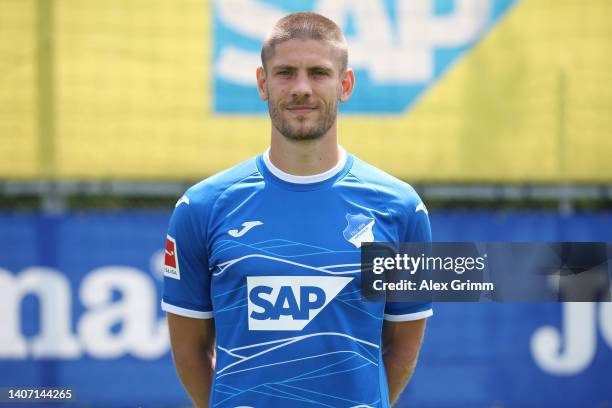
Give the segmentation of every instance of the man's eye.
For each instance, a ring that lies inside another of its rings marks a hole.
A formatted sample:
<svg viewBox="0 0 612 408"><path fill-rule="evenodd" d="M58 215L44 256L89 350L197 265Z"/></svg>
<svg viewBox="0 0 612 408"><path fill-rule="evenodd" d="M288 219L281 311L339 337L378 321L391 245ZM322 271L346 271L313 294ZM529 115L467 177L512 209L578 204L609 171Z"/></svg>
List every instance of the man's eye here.
<svg viewBox="0 0 612 408"><path fill-rule="evenodd" d="M290 71L286 70L280 70L282 71L277 71L277 75L283 76L287 76L290 75Z"/></svg>

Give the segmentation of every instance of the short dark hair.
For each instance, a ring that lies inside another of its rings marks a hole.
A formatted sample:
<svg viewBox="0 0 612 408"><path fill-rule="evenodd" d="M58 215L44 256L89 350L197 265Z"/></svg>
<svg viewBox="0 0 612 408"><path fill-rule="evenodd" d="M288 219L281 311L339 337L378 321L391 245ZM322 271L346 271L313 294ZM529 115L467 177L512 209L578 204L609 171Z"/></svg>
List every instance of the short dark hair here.
<svg viewBox="0 0 612 408"><path fill-rule="evenodd" d="M348 51L345 38L341 30L337 24L331 20L319 14L310 12L300 12L289 14L278 21L267 35L262 45L261 54L262 66L266 67L265 62L274 55L275 46L283 42L293 39L324 41L333 47L338 56L340 63L340 72L344 72L347 68L348 64Z"/></svg>

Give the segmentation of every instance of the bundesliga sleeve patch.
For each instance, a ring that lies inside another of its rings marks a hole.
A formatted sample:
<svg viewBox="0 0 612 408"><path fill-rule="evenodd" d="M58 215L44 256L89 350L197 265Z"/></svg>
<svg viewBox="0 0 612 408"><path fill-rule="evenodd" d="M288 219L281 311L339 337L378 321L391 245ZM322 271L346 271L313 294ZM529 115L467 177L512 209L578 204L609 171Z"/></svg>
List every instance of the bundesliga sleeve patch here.
<svg viewBox="0 0 612 408"><path fill-rule="evenodd" d="M167 234L165 253L165 257L163 270L164 272L164 276L175 279L180 280L180 271L178 262L178 258L176 248L176 244L175 239L168 235Z"/></svg>

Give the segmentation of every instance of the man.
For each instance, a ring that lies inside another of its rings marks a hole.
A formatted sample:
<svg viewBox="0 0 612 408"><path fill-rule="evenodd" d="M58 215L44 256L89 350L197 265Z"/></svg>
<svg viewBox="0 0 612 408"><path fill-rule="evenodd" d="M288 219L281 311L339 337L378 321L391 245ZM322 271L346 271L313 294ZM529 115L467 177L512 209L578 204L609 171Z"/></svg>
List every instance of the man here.
<svg viewBox="0 0 612 408"><path fill-rule="evenodd" d="M272 124L270 147L265 153L211 177L190 188L178 202L170 223L166 252L165 285L162 307L167 312L173 354L179 377L197 407L316 407L387 407L395 401L414 370L427 316L432 314L430 303L374 303L360 300L360 245L369 241L430 241L429 218L413 188L354 157L338 146L336 120L338 101L347 102L354 88L354 72L347 68L347 45L337 24L314 13L294 13L280 20L265 39L262 49L262 66L256 72L260 98L267 101Z"/></svg>

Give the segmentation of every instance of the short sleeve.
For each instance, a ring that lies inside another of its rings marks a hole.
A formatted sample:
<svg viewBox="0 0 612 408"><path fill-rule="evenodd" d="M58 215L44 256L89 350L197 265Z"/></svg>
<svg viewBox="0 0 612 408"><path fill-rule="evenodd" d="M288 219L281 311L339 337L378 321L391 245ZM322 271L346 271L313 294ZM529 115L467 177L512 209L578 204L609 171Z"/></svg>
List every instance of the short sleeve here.
<svg viewBox="0 0 612 408"><path fill-rule="evenodd" d="M405 321L419 320L433 315L432 302L387 302L385 306L384 319L388 321L398 322ZM421 201L411 212L411 221L401 242L431 242L432 238L431 229L427 209Z"/></svg>
<svg viewBox="0 0 612 408"><path fill-rule="evenodd" d="M161 307L164 311L182 316L196 318L213 318L210 294L210 273L208 267L208 258L205 241L206 239L197 217L193 215L195 204L190 204L188 198L183 197L177 204L170 221L166 241L164 265L164 283Z"/></svg>
<svg viewBox="0 0 612 408"><path fill-rule="evenodd" d="M417 207L413 215L413 221L411 231L404 238L403 242L432 242L432 236L429 218L428 215L427 210L421 202Z"/></svg>

